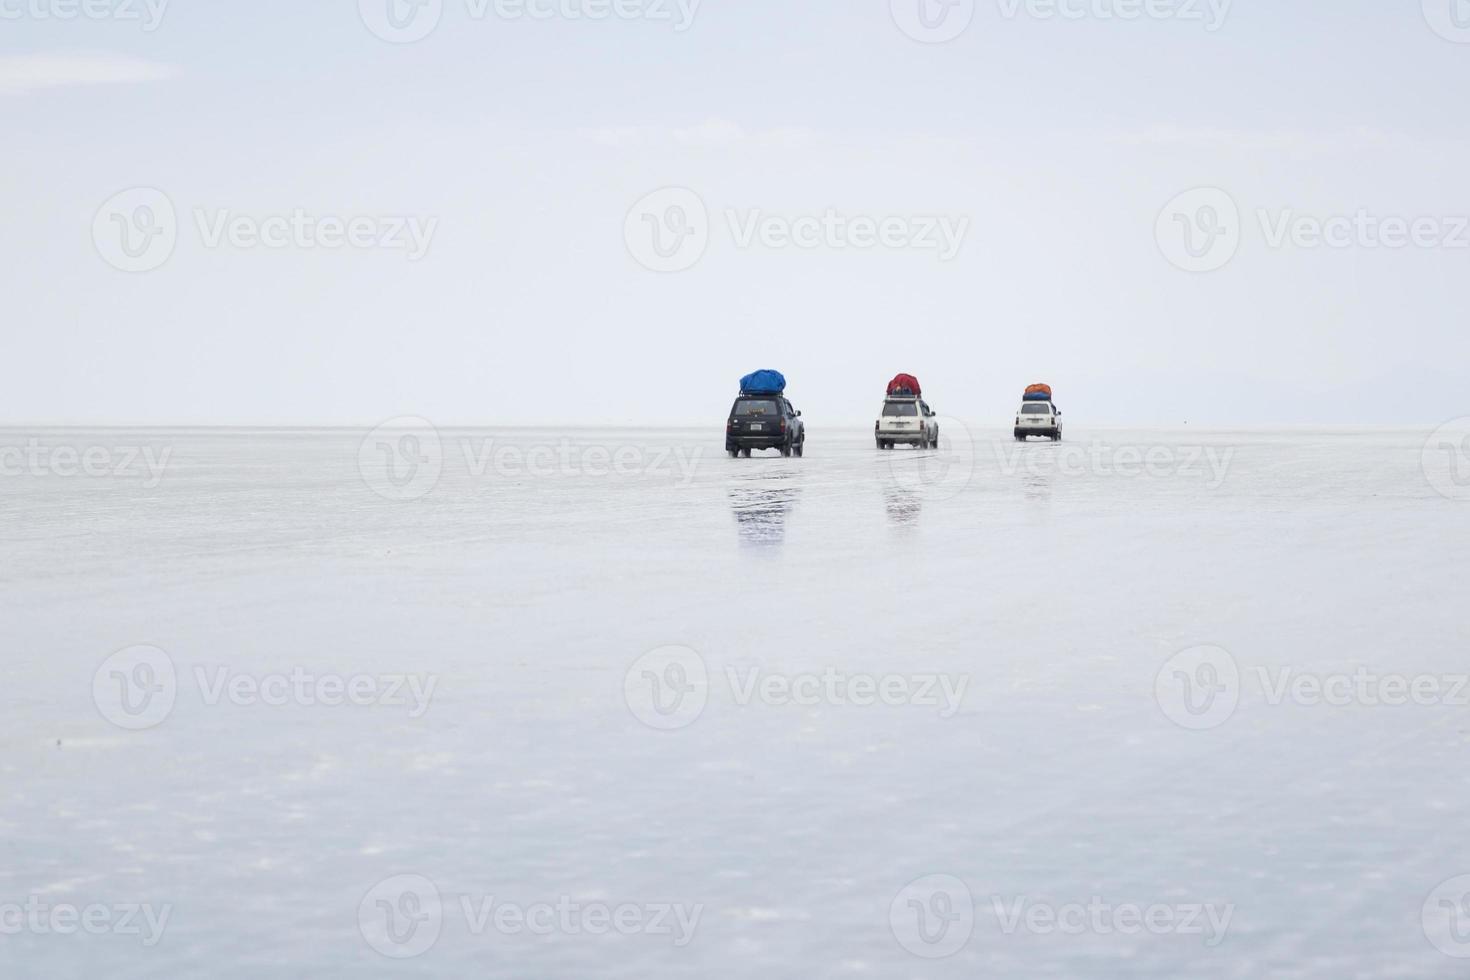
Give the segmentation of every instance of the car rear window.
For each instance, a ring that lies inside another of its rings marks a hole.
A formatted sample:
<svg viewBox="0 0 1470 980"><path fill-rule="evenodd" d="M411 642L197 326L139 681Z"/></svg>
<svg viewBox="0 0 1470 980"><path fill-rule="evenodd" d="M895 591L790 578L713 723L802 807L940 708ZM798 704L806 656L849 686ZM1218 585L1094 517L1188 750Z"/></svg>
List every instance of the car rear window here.
<svg viewBox="0 0 1470 980"><path fill-rule="evenodd" d="M1021 414L1043 415L1047 415L1051 414L1051 408L1049 404L1043 403L1027 403L1022 406Z"/></svg>
<svg viewBox="0 0 1470 980"><path fill-rule="evenodd" d="M883 413L885 417L914 417L918 415L918 408L916 403L910 402L886 402Z"/></svg>
<svg viewBox="0 0 1470 980"><path fill-rule="evenodd" d="M739 416L778 416L780 412L776 402L768 399L743 399L736 402L732 415Z"/></svg>

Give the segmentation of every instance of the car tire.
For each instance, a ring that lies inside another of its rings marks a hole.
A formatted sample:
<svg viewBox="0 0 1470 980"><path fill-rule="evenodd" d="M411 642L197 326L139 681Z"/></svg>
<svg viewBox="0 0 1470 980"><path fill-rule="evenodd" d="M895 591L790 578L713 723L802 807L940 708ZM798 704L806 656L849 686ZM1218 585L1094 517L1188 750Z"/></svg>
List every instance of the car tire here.
<svg viewBox="0 0 1470 980"><path fill-rule="evenodd" d="M799 458L804 456L804 444L805 442L804 437L796 445L794 449L794 455Z"/></svg>

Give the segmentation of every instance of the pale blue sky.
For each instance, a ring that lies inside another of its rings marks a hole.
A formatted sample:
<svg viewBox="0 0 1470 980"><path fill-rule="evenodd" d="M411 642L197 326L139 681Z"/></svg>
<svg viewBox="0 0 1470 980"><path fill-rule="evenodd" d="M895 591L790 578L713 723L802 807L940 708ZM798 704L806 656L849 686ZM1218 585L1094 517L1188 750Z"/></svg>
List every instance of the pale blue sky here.
<svg viewBox="0 0 1470 980"><path fill-rule="evenodd" d="M761 365L783 368L808 419L847 423L869 419L883 382L899 369L919 374L942 412L1002 426L1026 382L1050 380L1074 422L1437 422L1470 412L1470 248L1272 247L1256 212L1435 219L1452 241L1456 217L1470 215L1470 137L1465 128L1470 46L1437 35L1417 2L1235 2L1218 30L1178 19L1124 22L1088 15L1073 21L1005 11L1010 0L979 0L971 27L948 44L921 44L900 31L885 0L804 3L704 0L684 33L668 22L470 19L466 0L446 0L439 28L417 44L389 45L366 29L355 2L168 3L154 32L130 21L41 21L31 12L65 0L0 0L0 118L5 134L4 349L18 369L0 389L0 423L367 423L406 413L448 423L698 423L722 416L739 376ZM725 211L793 218L830 209L849 216L963 215L969 232L952 262L913 250L739 248ZM437 221L428 254L414 262L398 251L207 247L195 213L265 216L299 209L317 216L401 216ZM178 210L178 247L161 268L129 274L107 265L93 241L93 217L112 195L134 186L162 189ZM645 194L668 185L693 189L709 209L710 246L690 270L660 274L641 266L624 238L625 216ZM1241 209L1239 252L1220 270L1193 274L1171 265L1155 235L1156 218L1176 194L1201 186L1223 189ZM654 395L622 383L646 365L663 377Z"/></svg>

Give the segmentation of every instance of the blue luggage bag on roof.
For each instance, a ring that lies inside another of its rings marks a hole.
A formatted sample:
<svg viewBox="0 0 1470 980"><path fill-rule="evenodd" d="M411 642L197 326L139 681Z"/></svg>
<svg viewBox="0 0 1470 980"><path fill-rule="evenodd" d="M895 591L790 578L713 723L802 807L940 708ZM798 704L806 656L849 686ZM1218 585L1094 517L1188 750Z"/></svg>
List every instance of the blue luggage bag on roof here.
<svg viewBox="0 0 1470 980"><path fill-rule="evenodd" d="M741 394L780 394L784 392L786 385L786 381L784 377L779 371L765 369L754 372L742 378L740 384Z"/></svg>

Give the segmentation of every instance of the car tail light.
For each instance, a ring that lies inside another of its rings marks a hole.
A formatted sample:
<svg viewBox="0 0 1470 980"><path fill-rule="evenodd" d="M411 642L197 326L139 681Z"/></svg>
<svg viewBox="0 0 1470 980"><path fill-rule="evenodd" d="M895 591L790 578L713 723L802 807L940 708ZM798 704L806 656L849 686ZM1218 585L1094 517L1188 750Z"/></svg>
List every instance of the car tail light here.
<svg viewBox="0 0 1470 980"><path fill-rule="evenodd" d="M780 423L780 431L785 432L787 428L787 422L783 419Z"/></svg>

